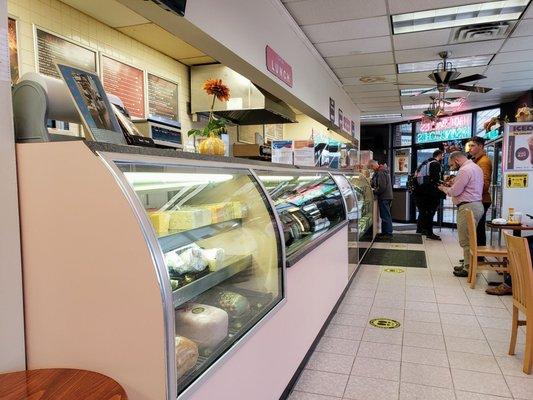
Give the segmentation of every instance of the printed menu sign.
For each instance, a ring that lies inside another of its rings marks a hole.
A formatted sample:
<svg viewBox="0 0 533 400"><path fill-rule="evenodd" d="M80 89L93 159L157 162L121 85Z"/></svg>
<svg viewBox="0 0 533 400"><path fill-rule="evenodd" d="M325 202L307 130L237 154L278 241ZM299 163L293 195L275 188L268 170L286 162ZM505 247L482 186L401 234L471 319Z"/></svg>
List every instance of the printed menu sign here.
<svg viewBox="0 0 533 400"><path fill-rule="evenodd" d="M272 142L272 163L293 164L293 144L292 140L276 140Z"/></svg>
<svg viewBox="0 0 533 400"><path fill-rule="evenodd" d="M310 140L294 140L294 165L305 166L315 166L315 160L314 141Z"/></svg>
<svg viewBox="0 0 533 400"><path fill-rule="evenodd" d="M507 146L504 147L507 149L507 161L506 170L533 170L533 123L512 123L506 125L506 130Z"/></svg>
<svg viewBox="0 0 533 400"><path fill-rule="evenodd" d="M12 85L16 83L19 77L18 52L16 22L14 19L8 18L8 39L9 53L10 69L11 79Z"/></svg>
<svg viewBox="0 0 533 400"><path fill-rule="evenodd" d="M395 160L394 161L394 173L408 174L409 172L410 149L398 149L394 151Z"/></svg>
<svg viewBox="0 0 533 400"><path fill-rule="evenodd" d="M177 84L159 77L155 75L148 73L148 113L150 117L158 117L175 121L179 121L178 106L178 86Z"/></svg>
<svg viewBox="0 0 533 400"><path fill-rule="evenodd" d="M142 70L136 68L102 55L102 70L103 82L106 92L116 95L122 100L131 117L144 118L145 114L144 99L144 74Z"/></svg>
<svg viewBox="0 0 533 400"><path fill-rule="evenodd" d="M42 74L60 79L60 76L56 68L55 64L62 64L72 66L86 71L93 72L97 72L97 63L96 52L36 28L38 71Z"/></svg>

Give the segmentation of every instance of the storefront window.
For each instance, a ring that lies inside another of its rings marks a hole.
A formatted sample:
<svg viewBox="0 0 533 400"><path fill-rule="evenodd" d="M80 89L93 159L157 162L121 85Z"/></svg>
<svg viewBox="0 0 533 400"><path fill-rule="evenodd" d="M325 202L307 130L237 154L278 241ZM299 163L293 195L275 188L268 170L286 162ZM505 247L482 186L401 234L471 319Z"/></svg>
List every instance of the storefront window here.
<svg viewBox="0 0 533 400"><path fill-rule="evenodd" d="M394 126L393 135L393 146L396 147L410 146L412 143L412 123L407 123Z"/></svg>
<svg viewBox="0 0 533 400"><path fill-rule="evenodd" d="M486 131L484 124L489 121L493 118L500 116L501 110L500 108L494 108L492 109L484 110L476 112L476 119L475 136L479 136L489 140L496 138L499 134L499 123L492 126L490 130Z"/></svg>

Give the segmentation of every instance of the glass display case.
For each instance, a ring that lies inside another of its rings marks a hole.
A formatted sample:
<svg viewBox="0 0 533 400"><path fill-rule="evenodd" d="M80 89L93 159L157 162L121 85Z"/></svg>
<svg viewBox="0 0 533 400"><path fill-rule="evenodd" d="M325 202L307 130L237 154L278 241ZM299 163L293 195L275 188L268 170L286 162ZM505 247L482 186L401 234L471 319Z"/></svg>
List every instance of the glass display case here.
<svg viewBox="0 0 533 400"><path fill-rule="evenodd" d="M358 237L350 237L350 241L358 241L360 246L360 257L362 257L368 248L362 244L366 242L373 242L373 236L374 204L374 195L368 179L363 175L359 173L347 174L346 176L355 191L357 199L358 221Z"/></svg>
<svg viewBox="0 0 533 400"><path fill-rule="evenodd" d="M284 298L282 243L274 212L260 185L249 169L216 168L169 164L150 164L135 162L115 162L131 186L143 207L151 223L159 245L168 275L168 283L172 290L174 314L176 373L178 394L185 390ZM318 219L313 227L325 227L325 220ZM307 200L291 198L305 206ZM318 208L308 212L320 213Z"/></svg>
<svg viewBox="0 0 533 400"><path fill-rule="evenodd" d="M259 178L267 190L275 206L282 224L288 266L298 260L298 254L302 254L306 246L323 235L331 231L346 219L343 197L339 188L328 172L322 172L276 171L263 171L256 171Z"/></svg>

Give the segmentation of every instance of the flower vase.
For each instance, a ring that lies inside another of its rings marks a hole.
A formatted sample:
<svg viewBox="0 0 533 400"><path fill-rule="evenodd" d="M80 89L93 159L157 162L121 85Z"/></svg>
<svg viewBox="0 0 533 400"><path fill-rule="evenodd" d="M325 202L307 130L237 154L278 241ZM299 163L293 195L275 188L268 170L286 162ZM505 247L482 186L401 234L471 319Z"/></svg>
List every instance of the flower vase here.
<svg viewBox="0 0 533 400"><path fill-rule="evenodd" d="M214 155L225 156L225 145L223 141L218 137L210 133L209 137L201 141L198 148L200 154L210 155Z"/></svg>

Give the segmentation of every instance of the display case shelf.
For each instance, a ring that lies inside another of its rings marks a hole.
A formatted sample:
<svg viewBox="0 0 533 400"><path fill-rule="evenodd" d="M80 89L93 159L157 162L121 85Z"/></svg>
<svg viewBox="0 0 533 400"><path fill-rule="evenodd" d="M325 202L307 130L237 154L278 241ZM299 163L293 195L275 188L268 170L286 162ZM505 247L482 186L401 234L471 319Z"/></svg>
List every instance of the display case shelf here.
<svg viewBox="0 0 533 400"><path fill-rule="evenodd" d="M196 242L202 239L214 236L223 232L227 232L241 227L241 219L233 219L188 230L184 230L176 231L170 234L165 235L158 238L163 254L168 252Z"/></svg>
<svg viewBox="0 0 533 400"><path fill-rule="evenodd" d="M178 307L190 300L195 298L210 289L220 284L238 273L252 266L252 255L247 255L245 256L232 256L228 257L226 266L217 271L211 273L188 284L178 289L173 292L173 302L175 307Z"/></svg>

